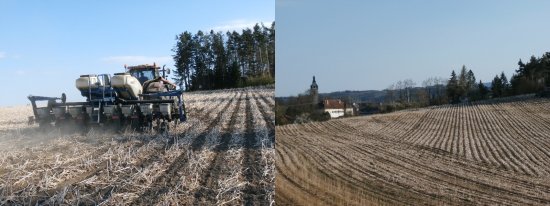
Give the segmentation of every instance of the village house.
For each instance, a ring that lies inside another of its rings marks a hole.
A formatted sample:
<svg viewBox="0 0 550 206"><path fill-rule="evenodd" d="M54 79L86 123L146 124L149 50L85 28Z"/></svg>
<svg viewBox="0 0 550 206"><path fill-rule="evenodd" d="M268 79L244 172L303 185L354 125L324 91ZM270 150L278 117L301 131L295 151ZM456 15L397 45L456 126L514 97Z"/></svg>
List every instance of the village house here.
<svg viewBox="0 0 550 206"><path fill-rule="evenodd" d="M310 88L310 95L312 99L312 104L316 105L320 105L318 109L323 113L325 112L329 113L331 118L336 118L341 117L347 114L347 115L351 116L354 115L354 109L352 105L348 105L343 101L339 99L328 99L330 98L324 99L321 103L319 100L318 86L315 79L315 76L313 76L313 80L311 85Z"/></svg>
<svg viewBox="0 0 550 206"><path fill-rule="evenodd" d="M350 116L354 114L353 111L353 107L350 106L352 105L347 105L346 103L339 99L325 99L322 104L322 108L323 112L325 112L329 113L331 118L336 118L341 117L347 114L348 115Z"/></svg>

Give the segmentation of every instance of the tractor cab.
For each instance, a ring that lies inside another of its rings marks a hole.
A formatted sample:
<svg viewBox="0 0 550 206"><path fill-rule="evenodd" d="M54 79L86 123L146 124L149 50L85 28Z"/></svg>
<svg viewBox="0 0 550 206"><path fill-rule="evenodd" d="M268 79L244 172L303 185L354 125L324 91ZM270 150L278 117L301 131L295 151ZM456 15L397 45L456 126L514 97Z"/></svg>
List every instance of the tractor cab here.
<svg viewBox="0 0 550 206"><path fill-rule="evenodd" d="M160 67L158 67L154 64L152 65L144 64L146 65L130 66L126 67L131 76L135 77L140 83L142 85L147 81L155 79L159 77L160 77L159 72Z"/></svg>
<svg viewBox="0 0 550 206"><path fill-rule="evenodd" d="M172 97L164 96L148 96L144 94L153 94L166 92L176 90L176 85L166 79L166 75L170 73L169 69L157 67L155 63L152 65L147 64L135 66L125 66L128 74L137 79L142 87L143 99L147 100L156 99L172 99ZM162 72L162 75L159 73Z"/></svg>

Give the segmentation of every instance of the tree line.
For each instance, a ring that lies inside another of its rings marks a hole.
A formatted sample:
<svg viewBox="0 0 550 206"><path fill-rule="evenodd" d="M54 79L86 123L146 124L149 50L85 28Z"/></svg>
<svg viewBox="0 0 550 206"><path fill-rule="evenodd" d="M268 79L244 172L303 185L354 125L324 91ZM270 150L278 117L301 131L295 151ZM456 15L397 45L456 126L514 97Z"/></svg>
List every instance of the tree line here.
<svg viewBox="0 0 550 206"><path fill-rule="evenodd" d="M491 82L491 88L489 89L480 81L476 88L472 83L476 79L470 69L466 74L464 66L458 79L453 71L447 85L447 94L451 103L460 102L466 100L475 100L504 97L518 95L535 93L539 95L548 95L546 90L550 87L550 52L547 52L538 58L534 56L531 57L528 63L525 63L520 59L518 63L518 68L509 81L503 71L500 75L496 75Z"/></svg>
<svg viewBox="0 0 550 206"><path fill-rule="evenodd" d="M476 79L474 72L463 65L457 74L453 69L449 78L431 77L423 81L421 87L416 87L417 84L411 79L401 80L391 85L384 91L386 92L385 101L378 104L368 103L360 106L370 110L377 108L378 112L387 112L414 107L420 107L432 105L467 102L518 95L535 93L538 95L550 96L550 52L547 52L540 57L531 56L529 62L525 63L520 59L518 63L518 68L509 80L503 71L496 75L489 84Z"/></svg>
<svg viewBox="0 0 550 206"><path fill-rule="evenodd" d="M174 70L176 83L185 87L186 91L232 88L237 87L273 84L275 75L275 22L272 22L269 28L262 24L257 24L252 28L243 29L240 33L236 31L228 31L225 33L211 31L207 33L200 30L194 34L190 32L186 31L176 36L176 44L172 51L176 53L173 56L176 69Z"/></svg>
<svg viewBox="0 0 550 206"><path fill-rule="evenodd" d="M550 86L550 52L547 52L538 58L532 55L530 59L525 65L520 58L518 64L518 68L512 76L510 82L510 87L509 89L512 95L520 94L533 93L539 93L544 91L545 87Z"/></svg>

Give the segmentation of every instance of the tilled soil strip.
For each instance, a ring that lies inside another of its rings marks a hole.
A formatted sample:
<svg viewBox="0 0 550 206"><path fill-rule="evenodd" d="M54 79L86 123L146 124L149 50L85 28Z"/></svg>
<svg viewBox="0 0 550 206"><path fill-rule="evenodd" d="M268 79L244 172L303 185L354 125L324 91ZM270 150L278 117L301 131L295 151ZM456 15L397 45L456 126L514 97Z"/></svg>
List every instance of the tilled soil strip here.
<svg viewBox="0 0 550 206"><path fill-rule="evenodd" d="M187 152L182 152L169 167L167 170L154 181L152 186L143 193L132 203L129 205L152 205L155 203L159 196L168 192L170 188L176 187L177 181L174 179L178 179L178 172L183 168L187 167L188 161L188 156ZM191 151L199 151L204 144L207 136L210 132L220 121L223 112L220 112L207 128L207 129L195 138L191 144ZM221 111L226 111L233 101L235 99L233 98L229 100L229 101Z"/></svg>
<svg viewBox="0 0 550 206"><path fill-rule="evenodd" d="M101 200L106 200L110 197L113 192L126 192L125 188L117 185L109 185L111 186L97 190L89 196L94 197L100 197ZM157 161L166 153L166 149L159 149L157 154L149 156L134 165L140 166L142 168L146 168L150 165ZM170 148L175 142L175 138L170 138L168 142L164 146L158 148ZM126 175L120 176L112 182L119 182L116 180L125 179L133 175L131 172ZM201 117L195 117L202 119L207 118L211 115L212 111L209 111L205 114L201 115ZM216 108L221 105L225 101L221 101L212 108ZM228 107L226 106L230 104L224 105L224 109ZM180 136L182 135L184 134L180 134Z"/></svg>
<svg viewBox="0 0 550 206"><path fill-rule="evenodd" d="M246 132L244 136L245 141L244 144L245 149L244 152L244 159L242 163L243 173L245 179L247 184L243 190L244 205L268 205L266 191L262 189L260 181L261 181L261 152L259 147L257 143L256 136L254 129L254 125L253 121L254 117L252 113L250 99L247 92L246 105Z"/></svg>
<svg viewBox="0 0 550 206"><path fill-rule="evenodd" d="M241 95L238 99L236 108L233 112L230 119L229 126L222 136L220 142L214 149L215 155L211 163L207 169L199 182L200 184L199 188L194 195L195 199L194 201L194 205L200 204L213 205L216 203L216 189L219 187L216 181L219 179L220 174L222 171L222 167L226 164L223 157L225 156L228 149L232 134L235 129L236 116L239 114L239 106L241 102L242 98L242 92Z"/></svg>
<svg viewBox="0 0 550 206"><path fill-rule="evenodd" d="M254 100L255 98L256 104L261 108L259 109L266 124L267 130L268 128L268 133L271 141L275 142L275 128L273 120L269 118L271 116L267 114L268 109L274 109L272 108L267 108L262 104L259 101L257 96L253 94ZM266 104L269 104L267 100L265 97L261 97Z"/></svg>

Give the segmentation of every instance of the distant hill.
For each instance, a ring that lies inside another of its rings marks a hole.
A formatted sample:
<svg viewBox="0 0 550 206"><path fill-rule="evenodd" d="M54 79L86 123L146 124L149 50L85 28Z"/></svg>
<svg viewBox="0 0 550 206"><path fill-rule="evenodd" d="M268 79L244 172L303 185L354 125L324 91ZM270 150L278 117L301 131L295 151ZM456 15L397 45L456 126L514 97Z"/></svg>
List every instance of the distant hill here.
<svg viewBox="0 0 550 206"><path fill-rule="evenodd" d="M386 95L386 90L375 90L353 91L347 90L345 91L339 91L327 93L319 93L320 99L328 98L341 99L349 99L354 102L369 103L375 103L384 102ZM287 101L290 97L275 97L279 101ZM424 89L424 87L416 87L411 89L411 93L413 93L420 89ZM491 88L491 82L484 83L484 85L489 89Z"/></svg>
<svg viewBox="0 0 550 206"><path fill-rule="evenodd" d="M373 90L359 91L352 91L346 90L348 91L340 91L328 93L320 93L321 100L322 99L326 98L343 99L350 99L354 101L352 102L359 102L372 103L383 102L386 95L386 91Z"/></svg>
<svg viewBox="0 0 550 206"><path fill-rule="evenodd" d="M326 98L341 99L352 99L354 103L355 102L364 102L373 103L382 102L386 96L386 92L384 91L375 90L357 91L351 91L347 90L345 91L339 91L327 93L320 93L319 95L321 100ZM276 100L279 101L285 102L289 100L291 98L296 97L294 96L287 97L289 96L285 97L276 97Z"/></svg>

